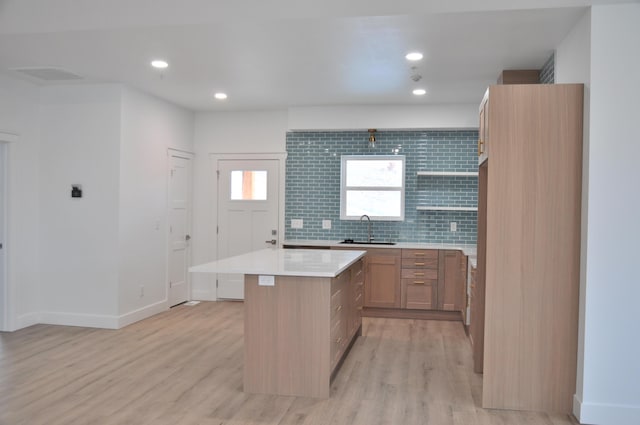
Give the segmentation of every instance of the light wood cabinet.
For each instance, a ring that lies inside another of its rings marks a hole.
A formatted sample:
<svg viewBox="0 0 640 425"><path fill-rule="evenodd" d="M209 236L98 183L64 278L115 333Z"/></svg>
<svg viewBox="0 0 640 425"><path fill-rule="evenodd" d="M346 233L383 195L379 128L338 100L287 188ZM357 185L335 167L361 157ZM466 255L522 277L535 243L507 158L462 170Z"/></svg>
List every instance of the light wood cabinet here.
<svg viewBox="0 0 640 425"><path fill-rule="evenodd" d="M319 277L275 276L275 286L259 286L257 275L245 275L245 347L244 388L245 392L283 395L328 398L330 393L330 383L354 340L361 333L361 302L363 261L359 260L335 278Z"/></svg>
<svg viewBox="0 0 640 425"><path fill-rule="evenodd" d="M437 309L451 311L462 311L463 307L463 290L464 282L460 272L461 252L456 250L439 250L439 256L438 287L438 298Z"/></svg>
<svg viewBox="0 0 640 425"><path fill-rule="evenodd" d="M487 90L481 103L479 111L479 127L478 150L479 164L483 163L487 159L489 155L489 127L488 123L489 109L489 90Z"/></svg>
<svg viewBox="0 0 640 425"><path fill-rule="evenodd" d="M368 249L365 259L364 303L365 307L401 308L401 289L400 285L401 265L401 250L397 249Z"/></svg>
<svg viewBox="0 0 640 425"><path fill-rule="evenodd" d="M402 269L401 274L402 308L409 309L415 309L432 310L437 308L438 259L438 250L420 250L402 249Z"/></svg>
<svg viewBox="0 0 640 425"><path fill-rule="evenodd" d="M576 361L578 326L579 270L582 166L583 86L575 84L559 85L499 85L490 87L481 114L484 124L485 142L486 168L480 167L478 226L478 271L476 291L484 289L484 312L483 407L571 413L576 381ZM474 310L471 319L472 326L479 319ZM483 298L479 292L471 303ZM474 332L474 349L479 342Z"/></svg>

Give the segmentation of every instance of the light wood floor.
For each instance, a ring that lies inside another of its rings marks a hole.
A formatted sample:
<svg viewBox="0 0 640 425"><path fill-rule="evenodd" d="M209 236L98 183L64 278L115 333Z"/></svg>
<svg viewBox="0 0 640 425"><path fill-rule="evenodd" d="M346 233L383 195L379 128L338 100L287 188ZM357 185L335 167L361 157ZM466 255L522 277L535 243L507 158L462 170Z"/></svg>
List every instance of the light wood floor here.
<svg viewBox="0 0 640 425"><path fill-rule="evenodd" d="M38 325L10 334L0 333L0 421L1 425L145 424L325 424L536 425L576 424L564 415L486 410L479 408L481 393L481 376L473 374L470 347L459 322L365 318L362 337L358 339L333 383L330 400L246 394L242 392L243 338L243 303L219 302L179 307L117 331L70 327Z"/></svg>

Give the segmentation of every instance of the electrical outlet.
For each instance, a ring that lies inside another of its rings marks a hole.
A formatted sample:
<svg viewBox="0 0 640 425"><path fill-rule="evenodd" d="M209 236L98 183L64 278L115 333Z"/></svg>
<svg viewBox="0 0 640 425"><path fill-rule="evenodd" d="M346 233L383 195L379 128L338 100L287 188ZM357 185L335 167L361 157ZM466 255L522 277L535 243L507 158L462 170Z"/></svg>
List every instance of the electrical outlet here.
<svg viewBox="0 0 640 425"><path fill-rule="evenodd" d="M322 229L331 229L331 220L322 220Z"/></svg>
<svg viewBox="0 0 640 425"><path fill-rule="evenodd" d="M291 219L291 228L294 229L302 229L303 227L303 219Z"/></svg>
<svg viewBox="0 0 640 425"><path fill-rule="evenodd" d="M457 230L457 222L450 222L450 231L452 232L456 232Z"/></svg>

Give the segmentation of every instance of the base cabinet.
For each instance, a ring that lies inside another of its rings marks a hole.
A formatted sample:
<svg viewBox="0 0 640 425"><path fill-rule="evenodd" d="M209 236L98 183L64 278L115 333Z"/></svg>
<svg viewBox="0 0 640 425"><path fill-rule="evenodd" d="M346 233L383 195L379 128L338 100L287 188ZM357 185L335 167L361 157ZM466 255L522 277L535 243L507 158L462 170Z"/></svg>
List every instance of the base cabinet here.
<svg viewBox="0 0 640 425"><path fill-rule="evenodd" d="M438 290L438 296L437 309L448 311L462 311L464 307L463 296L464 279L461 273L460 262L461 252L456 250L439 250Z"/></svg>
<svg viewBox="0 0 640 425"><path fill-rule="evenodd" d="M438 270L438 266L439 258L437 250L420 250L402 249L402 308L409 309L415 309L432 310L437 308Z"/></svg>
<svg viewBox="0 0 640 425"><path fill-rule="evenodd" d="M368 249L365 260L364 307L401 308L400 270L401 272L401 252L397 249Z"/></svg>

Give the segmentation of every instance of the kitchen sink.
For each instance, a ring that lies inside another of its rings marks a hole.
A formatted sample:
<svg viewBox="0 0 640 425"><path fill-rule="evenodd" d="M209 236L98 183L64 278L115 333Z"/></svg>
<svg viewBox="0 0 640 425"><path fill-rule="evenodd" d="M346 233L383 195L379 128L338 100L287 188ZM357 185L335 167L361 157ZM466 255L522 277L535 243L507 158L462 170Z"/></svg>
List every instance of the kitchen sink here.
<svg viewBox="0 0 640 425"><path fill-rule="evenodd" d="M350 239L346 239L342 241L341 240L340 244L354 244L375 245L393 245L397 244L395 242L381 241L370 241L372 242L366 241L357 241Z"/></svg>

